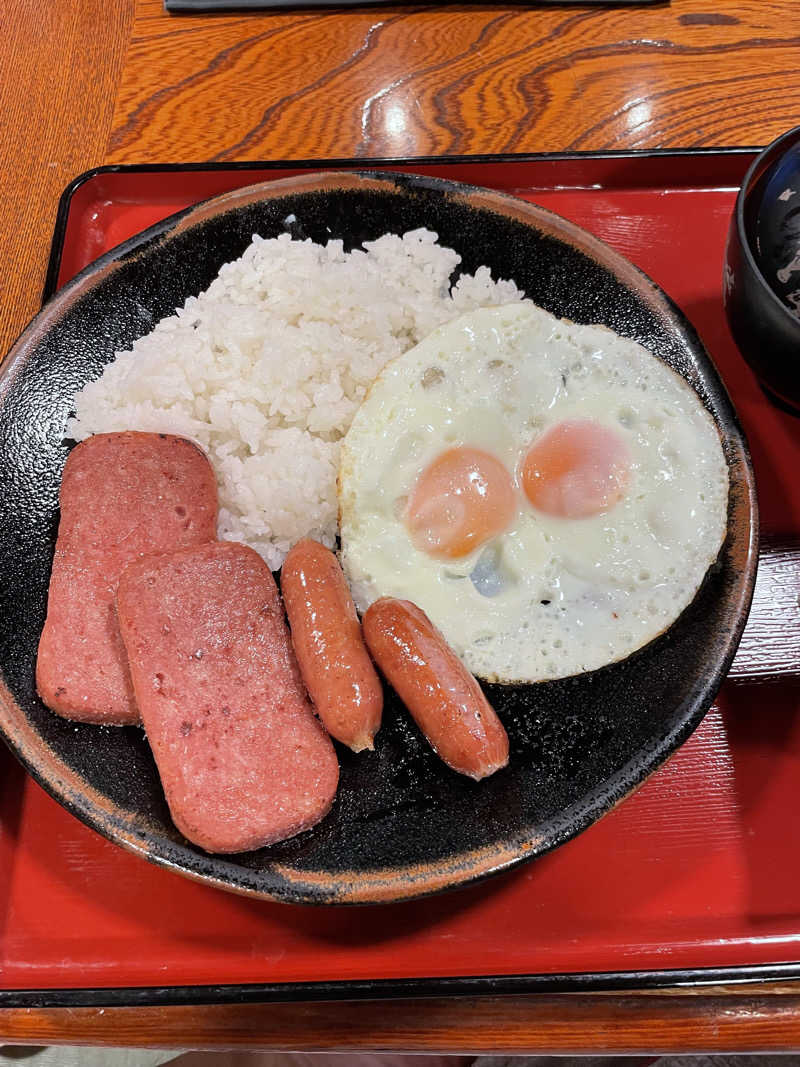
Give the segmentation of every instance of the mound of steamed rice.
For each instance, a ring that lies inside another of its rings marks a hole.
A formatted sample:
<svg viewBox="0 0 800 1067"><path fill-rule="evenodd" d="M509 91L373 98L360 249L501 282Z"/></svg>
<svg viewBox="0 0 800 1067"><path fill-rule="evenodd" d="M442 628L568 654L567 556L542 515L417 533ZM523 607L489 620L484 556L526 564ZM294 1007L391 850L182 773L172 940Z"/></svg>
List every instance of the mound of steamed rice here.
<svg viewBox="0 0 800 1067"><path fill-rule="evenodd" d="M420 229L401 236L388 234L347 254L339 240L323 246L286 235L268 241L256 236L241 258L224 265L210 287L133 344L132 351L118 352L99 379L86 385L75 397L76 417L68 423L67 434L78 441L94 433L131 429L178 434L193 439L205 450L216 472L220 491L219 537L253 545L272 569L278 569L291 545L306 535L333 546L337 531L336 483L340 442L371 382L387 361L412 347L439 325L473 308L517 301L523 296L512 281L494 281L485 265L450 287L449 278L461 259L455 251L438 245L436 233Z"/></svg>

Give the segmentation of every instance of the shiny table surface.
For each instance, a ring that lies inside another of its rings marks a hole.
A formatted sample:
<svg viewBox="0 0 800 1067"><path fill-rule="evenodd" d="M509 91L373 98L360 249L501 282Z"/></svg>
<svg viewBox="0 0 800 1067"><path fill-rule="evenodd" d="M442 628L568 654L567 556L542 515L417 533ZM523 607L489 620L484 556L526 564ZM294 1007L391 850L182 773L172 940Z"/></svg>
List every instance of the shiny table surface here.
<svg viewBox="0 0 800 1067"><path fill-rule="evenodd" d="M7 0L0 34L3 180L0 186L0 347L4 352L38 307L59 194L76 174L103 163L402 157L490 153L760 145L800 121L800 33L795 0L686 0L645 7L459 5L168 17L157 0L74 0L67 4ZM793 1050L800 1047L800 982L754 986L615 994L543 995L319 1004L43 1009L7 1009L0 1013L0 1041L13 1042L213 1047L532 1052L536 1051Z"/></svg>

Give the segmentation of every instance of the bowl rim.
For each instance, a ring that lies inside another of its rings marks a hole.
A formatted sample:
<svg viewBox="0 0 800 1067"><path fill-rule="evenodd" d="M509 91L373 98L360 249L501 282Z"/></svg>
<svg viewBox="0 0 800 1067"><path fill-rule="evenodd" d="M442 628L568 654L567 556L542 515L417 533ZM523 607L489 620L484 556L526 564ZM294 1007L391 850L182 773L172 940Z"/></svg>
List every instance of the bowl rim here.
<svg viewBox="0 0 800 1067"><path fill-rule="evenodd" d="M744 206L748 193L755 182L774 161L773 156L780 158L786 148L800 145L800 125L797 125L779 136L762 150L747 170L737 195L735 210L736 231L743 255L762 289L766 292L768 298L780 311L787 323L795 326L800 333L800 318L793 313L773 290L763 273L754 253L744 219Z"/></svg>

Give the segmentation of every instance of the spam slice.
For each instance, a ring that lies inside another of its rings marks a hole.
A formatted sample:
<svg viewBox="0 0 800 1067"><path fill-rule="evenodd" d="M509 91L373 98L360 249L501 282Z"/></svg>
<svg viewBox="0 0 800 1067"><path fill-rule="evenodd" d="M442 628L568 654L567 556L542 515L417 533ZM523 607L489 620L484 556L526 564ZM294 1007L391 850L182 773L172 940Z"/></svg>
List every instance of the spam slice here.
<svg viewBox="0 0 800 1067"><path fill-rule="evenodd" d="M50 708L68 719L109 724L138 723L139 719L116 617L115 597L120 573L131 561L145 554L205 543L215 537L218 505L215 476L205 455L191 442L178 436L133 432L94 435L75 447L67 459L60 491L61 516L49 589L47 616L38 651L36 678L39 695Z"/></svg>
<svg viewBox="0 0 800 1067"><path fill-rule="evenodd" d="M174 822L187 838L210 853L231 853L249 850L290 837L320 821L331 807L338 783L338 764L332 742L313 713L301 681L276 585L268 567L252 549L235 543L220 542L131 563L119 581L118 614L136 696Z"/></svg>

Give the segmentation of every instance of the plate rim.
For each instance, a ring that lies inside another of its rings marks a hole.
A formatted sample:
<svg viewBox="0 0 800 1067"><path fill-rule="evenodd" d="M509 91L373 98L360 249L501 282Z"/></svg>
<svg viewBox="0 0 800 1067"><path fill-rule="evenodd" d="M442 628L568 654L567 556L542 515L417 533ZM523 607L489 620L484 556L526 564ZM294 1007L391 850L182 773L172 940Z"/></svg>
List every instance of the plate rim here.
<svg viewBox="0 0 800 1067"><path fill-rule="evenodd" d="M530 827L514 833L511 846L507 840L429 864L420 886L408 876L408 868L376 868L376 889L364 890L365 872L337 871L332 898L314 890L314 872L297 871L288 879L277 869L284 865L274 860L258 871L230 864L241 876L231 879L197 869L208 859L191 845L170 841L170 848L189 864L153 852L146 843L147 835L121 831L112 815L103 821L90 794L103 797L82 778L80 790L65 784L63 776L47 775L35 760L36 748L9 732L5 705L17 703L0 677L0 730L29 773L59 803L94 830L153 863L200 882L250 897L317 905L348 905L398 903L473 884L549 852L589 827L642 784L694 732L710 706L737 649L753 595L758 553L758 515L754 475L746 439L726 388L711 357L689 319L665 291L622 254L584 228L550 210L507 193L451 179L360 168L339 171L311 170L302 175L255 183L207 199L179 211L137 233L86 266L31 320L0 365L0 405L15 374L52 320L123 262L159 238L168 239L199 223L209 214L215 217L251 201L278 198L281 194L317 191L325 180L338 180L346 187L432 187L457 196L476 195L513 206L533 223L545 219L556 230L575 238L582 253L601 252L601 265L616 272L614 277L643 279L656 307L668 313L670 327L689 350L715 405L714 420L721 435L737 452L726 456L729 470L738 465L738 484L746 491L740 505L748 530L737 586L736 621L727 634L724 655L716 657L714 669L696 681L691 693L675 706L681 721L655 742L638 749L615 774L595 790L591 804L585 800L561 813L558 823L574 819L571 808L579 808L583 815L566 830L549 832L552 839L545 845L529 835ZM51 762L68 775L75 773L45 744ZM275 889L257 888L251 882L263 881L265 874L280 883ZM229 857L212 857L215 867L228 866ZM42 740L22 712L30 733ZM736 524L729 512L728 535ZM473 864L458 863L474 854ZM360 886L347 892L342 883ZM491 210L491 204L479 203L480 208ZM477 855L487 852L486 863Z"/></svg>

